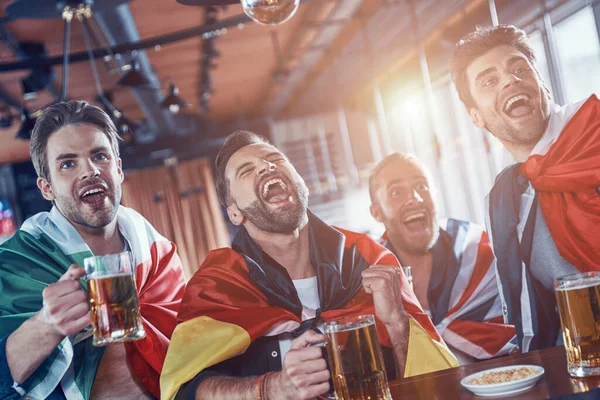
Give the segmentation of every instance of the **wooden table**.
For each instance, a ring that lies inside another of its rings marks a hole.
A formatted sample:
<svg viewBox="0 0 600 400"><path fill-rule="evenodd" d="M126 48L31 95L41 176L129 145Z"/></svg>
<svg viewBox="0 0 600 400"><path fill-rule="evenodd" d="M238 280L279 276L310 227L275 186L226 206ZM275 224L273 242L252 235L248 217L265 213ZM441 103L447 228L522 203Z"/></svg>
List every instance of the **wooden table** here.
<svg viewBox="0 0 600 400"><path fill-rule="evenodd" d="M433 400L474 399L495 399L491 397L482 397L476 396L462 387L460 383L461 379L473 373L491 368L522 364L530 364L542 366L546 372L532 389L517 395L511 396L510 399L545 399L570 394L588 391L600 387L600 376L581 379L572 378L568 375L567 368L566 354L563 347L554 347L548 349L498 358L473 364L408 378L401 382L390 382L390 390L393 398L402 400L413 399Z"/></svg>

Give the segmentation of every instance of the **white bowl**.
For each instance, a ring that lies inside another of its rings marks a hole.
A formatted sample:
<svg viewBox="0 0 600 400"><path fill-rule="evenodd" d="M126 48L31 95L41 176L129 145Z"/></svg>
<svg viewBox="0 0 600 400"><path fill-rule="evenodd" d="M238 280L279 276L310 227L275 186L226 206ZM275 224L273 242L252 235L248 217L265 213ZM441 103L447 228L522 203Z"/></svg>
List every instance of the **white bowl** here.
<svg viewBox="0 0 600 400"><path fill-rule="evenodd" d="M469 375L461 380L461 385L476 395L481 396L502 396L516 394L528 390L533 387L544 373L544 368L536 365L513 365L510 366L495 368L482 371ZM537 371L533 374L522 379L510 381L502 383L483 385L473 385L466 383L473 379L481 377L483 374L493 372L499 372L519 368L531 368Z"/></svg>

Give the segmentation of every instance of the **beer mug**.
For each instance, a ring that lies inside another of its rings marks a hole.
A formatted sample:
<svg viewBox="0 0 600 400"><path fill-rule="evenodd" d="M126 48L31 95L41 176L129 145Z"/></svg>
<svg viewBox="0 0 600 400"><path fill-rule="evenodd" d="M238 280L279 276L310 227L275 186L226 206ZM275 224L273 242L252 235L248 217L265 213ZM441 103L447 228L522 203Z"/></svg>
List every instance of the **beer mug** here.
<svg viewBox="0 0 600 400"><path fill-rule="evenodd" d="M142 339L146 336L141 319L133 265L130 252L126 251L119 254L89 257L84 259L84 266L88 288L89 303L92 317L93 343L96 346L104 346L112 343Z"/></svg>
<svg viewBox="0 0 600 400"><path fill-rule="evenodd" d="M554 284L561 323L565 350L566 348L569 374L574 377L583 377L600 374L600 272L586 272L584 273L574 273L555 279Z"/></svg>
<svg viewBox="0 0 600 400"><path fill-rule="evenodd" d="M375 322L374 315L358 315L324 323L323 329L327 339L327 346L328 362L334 388L335 398L339 400L391 400L383 358L380 347Z"/></svg>

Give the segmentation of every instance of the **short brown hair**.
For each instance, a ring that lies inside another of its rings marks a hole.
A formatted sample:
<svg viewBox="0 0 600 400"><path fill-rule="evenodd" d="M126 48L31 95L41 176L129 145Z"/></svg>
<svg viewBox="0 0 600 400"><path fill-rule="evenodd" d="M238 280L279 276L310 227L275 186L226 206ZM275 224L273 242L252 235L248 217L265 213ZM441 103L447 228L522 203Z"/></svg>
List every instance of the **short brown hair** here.
<svg viewBox="0 0 600 400"><path fill-rule="evenodd" d="M219 200L226 207L230 205L231 201L229 187L229 183L225 175L225 172L227 164L232 155L240 149L252 144L271 144L266 138L249 131L239 130L232 133L226 138L225 142L217 154L215 161L216 179L216 188Z"/></svg>
<svg viewBox="0 0 600 400"><path fill-rule="evenodd" d="M473 61L485 53L496 47L503 45L508 45L513 47L522 53L529 60L539 77L535 62L536 60L534 51L525 32L517 27L510 25L500 25L493 27L479 27L473 32L462 38L458 43L451 59L451 74L460 99L468 109L475 106L470 90L466 71Z"/></svg>
<svg viewBox="0 0 600 400"><path fill-rule="evenodd" d="M376 190L375 183L377 176L382 169L389 164L396 161L413 164L423 171L424 174L427 178L429 182L430 180L429 173L425 167L419 159L415 156L411 154L395 152L388 155L381 160L376 166L371 173L369 179L369 192L372 205L376 203Z"/></svg>
<svg viewBox="0 0 600 400"><path fill-rule="evenodd" d="M30 152L34 166L38 176L50 182L49 173L49 169L47 157L47 145L49 137L54 133L64 127L72 125L76 125L87 124L96 126L107 136L115 156L117 159L119 156L119 143L120 137L117 133L114 123L108 115L103 110L84 101L78 101L72 100L70 101L55 103L46 107L38 118L32 132L30 143Z"/></svg>

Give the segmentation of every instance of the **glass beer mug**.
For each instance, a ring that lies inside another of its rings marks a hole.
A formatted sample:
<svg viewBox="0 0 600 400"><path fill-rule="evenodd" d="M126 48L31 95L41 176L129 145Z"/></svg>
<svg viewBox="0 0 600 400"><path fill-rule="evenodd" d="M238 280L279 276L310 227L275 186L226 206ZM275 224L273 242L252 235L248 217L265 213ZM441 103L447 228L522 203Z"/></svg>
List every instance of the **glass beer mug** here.
<svg viewBox="0 0 600 400"><path fill-rule="evenodd" d="M580 378L592 375L600 375L600 272L586 272L584 273L574 273L555 279L554 284L556 294L568 364L568 371L571 376Z"/></svg>
<svg viewBox="0 0 600 400"><path fill-rule="evenodd" d="M102 346L112 343L142 339L145 334L140 314L139 303L131 254L127 251L119 254L89 257L84 259L84 266L88 288L89 303L92 317L93 342L94 346Z"/></svg>
<svg viewBox="0 0 600 400"><path fill-rule="evenodd" d="M391 400L384 363L379 343L374 315L361 315L343 318L325 323L323 328L327 339L327 346L328 362L335 393L335 398L339 400Z"/></svg>

